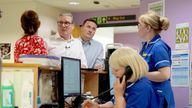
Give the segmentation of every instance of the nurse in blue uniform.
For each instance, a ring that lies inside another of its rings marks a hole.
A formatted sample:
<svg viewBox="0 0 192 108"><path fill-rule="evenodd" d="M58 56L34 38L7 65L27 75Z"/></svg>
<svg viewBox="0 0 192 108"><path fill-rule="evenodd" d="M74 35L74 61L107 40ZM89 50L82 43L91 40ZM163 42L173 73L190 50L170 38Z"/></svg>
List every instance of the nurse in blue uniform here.
<svg viewBox="0 0 192 108"><path fill-rule="evenodd" d="M161 17L154 12L152 11L150 11L144 14L139 17L139 25L138 23L139 33L140 37L145 40L145 44L144 42L141 50L140 53L140 54L147 62L149 66L149 73L146 75L148 78L152 83L153 88L158 98L158 100L159 108L175 108L174 97L171 86L170 82L171 68L171 63L172 65L171 58L171 48L162 40L160 35L158 34L163 30L167 30L169 26L169 20L165 17Z"/></svg>
<svg viewBox="0 0 192 108"><path fill-rule="evenodd" d="M148 71L148 65L144 59L140 56L138 52L131 48L125 47L127 48L120 48L113 52L111 56L110 55L109 63L112 68L112 72L115 77L117 78L113 85L114 91L114 98L110 101L103 104L99 104L91 100L85 100L83 104L82 108L114 108L115 105L115 108L158 108L157 99L153 89L151 83L146 76L145 76ZM120 78L122 78L123 77L122 83L121 81L120 83ZM127 76L128 80L125 80L125 76Z"/></svg>

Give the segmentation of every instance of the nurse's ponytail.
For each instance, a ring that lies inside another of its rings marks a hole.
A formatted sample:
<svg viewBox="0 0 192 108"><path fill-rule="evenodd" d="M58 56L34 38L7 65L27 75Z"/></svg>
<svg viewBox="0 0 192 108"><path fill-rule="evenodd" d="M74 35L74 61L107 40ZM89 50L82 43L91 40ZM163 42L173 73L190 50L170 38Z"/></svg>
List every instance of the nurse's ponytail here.
<svg viewBox="0 0 192 108"><path fill-rule="evenodd" d="M167 30L169 27L169 23L170 25L168 18L160 16L155 12L153 11L148 11L148 12L140 16L139 19L140 20L147 26L149 26L153 29L156 34L158 34L163 30Z"/></svg>
<svg viewBox="0 0 192 108"><path fill-rule="evenodd" d="M169 27L169 23L170 25L168 18L166 17L160 17L160 24L161 22L160 26L161 25L160 29L163 30L167 30Z"/></svg>

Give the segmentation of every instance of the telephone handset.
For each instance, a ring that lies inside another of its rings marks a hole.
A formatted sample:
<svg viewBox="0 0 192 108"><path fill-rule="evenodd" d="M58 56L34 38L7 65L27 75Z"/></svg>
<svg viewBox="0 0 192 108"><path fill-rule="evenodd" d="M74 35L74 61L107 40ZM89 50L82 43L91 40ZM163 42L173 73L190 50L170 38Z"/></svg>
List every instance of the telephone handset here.
<svg viewBox="0 0 192 108"><path fill-rule="evenodd" d="M130 66L126 66L128 67L125 67L125 72L123 76L125 75L126 76L125 81L126 81L131 78L131 77L133 73L133 72ZM104 95L104 94L109 92L114 89L112 88L109 89L101 93L97 96L91 99L92 100L99 97L100 96ZM127 82L126 85L129 85L133 82ZM121 76L120 81L121 84L123 78Z"/></svg>
<svg viewBox="0 0 192 108"><path fill-rule="evenodd" d="M131 77L133 73L133 72L130 66L127 66L125 69L125 73L124 74L121 78L120 79L120 84L122 82L123 78L123 77L125 74L126 79L125 77L125 81L126 81L131 78Z"/></svg>

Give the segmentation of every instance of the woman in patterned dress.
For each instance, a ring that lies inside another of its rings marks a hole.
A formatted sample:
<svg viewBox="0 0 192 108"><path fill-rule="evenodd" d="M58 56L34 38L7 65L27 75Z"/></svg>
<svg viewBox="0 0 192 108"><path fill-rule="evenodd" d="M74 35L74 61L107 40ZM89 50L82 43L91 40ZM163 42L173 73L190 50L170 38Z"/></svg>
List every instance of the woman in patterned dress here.
<svg viewBox="0 0 192 108"><path fill-rule="evenodd" d="M23 13L20 20L21 22L22 29L24 30L24 35L15 43L14 58L15 63L21 63L21 61L19 61L19 57L22 55L47 55L47 52L43 38L37 35L38 28L40 27L40 22L38 16L38 15L35 11L31 10L28 10Z"/></svg>

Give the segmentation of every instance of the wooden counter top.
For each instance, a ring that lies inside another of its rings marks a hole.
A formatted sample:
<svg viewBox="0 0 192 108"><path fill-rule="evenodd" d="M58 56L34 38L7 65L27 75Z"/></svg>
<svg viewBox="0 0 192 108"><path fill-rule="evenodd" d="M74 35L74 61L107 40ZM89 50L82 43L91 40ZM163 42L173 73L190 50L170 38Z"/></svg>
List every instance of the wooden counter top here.
<svg viewBox="0 0 192 108"><path fill-rule="evenodd" d="M46 66L42 66L38 68L41 70L42 70L43 73L58 72L62 71L61 70L61 68L59 67ZM94 71L92 70L83 70L85 69L81 70L81 73L88 74L92 73L93 74L107 74L107 72L103 70Z"/></svg>

